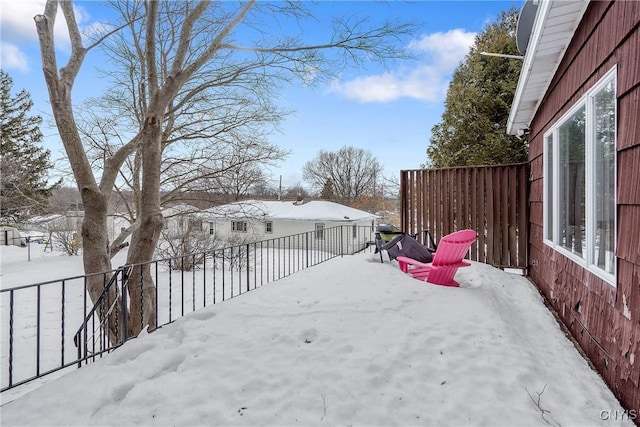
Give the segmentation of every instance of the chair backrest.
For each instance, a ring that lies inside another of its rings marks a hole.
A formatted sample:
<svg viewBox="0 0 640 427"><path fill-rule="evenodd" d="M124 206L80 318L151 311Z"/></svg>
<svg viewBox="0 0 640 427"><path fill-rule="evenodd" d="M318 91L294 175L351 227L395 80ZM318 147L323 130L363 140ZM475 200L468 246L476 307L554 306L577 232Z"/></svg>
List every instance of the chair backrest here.
<svg viewBox="0 0 640 427"><path fill-rule="evenodd" d="M438 244L438 248L433 258L433 266L444 265L448 265L462 261L462 260L467 253L471 245L477 238L476 231L467 229L452 233L442 238Z"/></svg>
<svg viewBox="0 0 640 427"><path fill-rule="evenodd" d="M395 259L399 256L403 256L411 258L424 263L428 263L432 261L432 254L428 249L410 235L406 234L402 234L397 236L381 247L389 252L388 253L391 259Z"/></svg>
<svg viewBox="0 0 640 427"><path fill-rule="evenodd" d="M377 226L376 231L380 236L384 242L389 242L394 238L399 235L404 234L400 229L393 225L381 224Z"/></svg>

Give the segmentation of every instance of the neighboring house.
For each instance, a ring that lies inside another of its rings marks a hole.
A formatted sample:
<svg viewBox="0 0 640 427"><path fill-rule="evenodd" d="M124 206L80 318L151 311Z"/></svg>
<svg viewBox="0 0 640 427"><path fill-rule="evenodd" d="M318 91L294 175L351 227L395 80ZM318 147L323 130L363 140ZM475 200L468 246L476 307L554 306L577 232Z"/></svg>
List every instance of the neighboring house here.
<svg viewBox="0 0 640 427"><path fill-rule="evenodd" d="M51 232L62 231L67 232L71 231L80 232L83 219L83 212L71 211L70 214L53 214L34 216L28 219L25 223L20 225L21 228L31 232L40 232L44 234L48 234Z"/></svg>
<svg viewBox="0 0 640 427"><path fill-rule="evenodd" d="M14 227L8 226L0 226L0 245L7 246L12 245L19 246L23 246L25 243L24 239L18 229Z"/></svg>
<svg viewBox="0 0 640 427"><path fill-rule="evenodd" d="M67 210L64 214L51 214L31 217L25 222L20 224L20 228L32 236L42 235L47 237L50 233L61 232L71 232L80 233L84 216L84 211ZM122 229L130 225L128 221L120 216L110 214L107 218L107 227L108 237L110 241L119 235Z"/></svg>
<svg viewBox="0 0 640 427"><path fill-rule="evenodd" d="M166 237L183 237L187 232L196 233L200 233L203 229L203 224L200 217L201 213L200 209L188 204L179 204L173 206L167 207L162 210L163 220L164 220L163 233Z"/></svg>
<svg viewBox="0 0 640 427"><path fill-rule="evenodd" d="M376 215L367 212L324 200L302 201L263 201L250 200L219 206L202 212L201 217L203 226L210 234L222 239L232 241L255 241L272 239L312 232L313 241L324 241L327 233L334 233L331 228L343 225L345 250L351 252L355 246L360 245L371 239Z"/></svg>
<svg viewBox="0 0 640 427"><path fill-rule="evenodd" d="M515 135L529 134L531 175L530 208L530 275L613 391L627 408L640 412L640 53L640 1L547 1L539 0L506 132Z"/></svg>

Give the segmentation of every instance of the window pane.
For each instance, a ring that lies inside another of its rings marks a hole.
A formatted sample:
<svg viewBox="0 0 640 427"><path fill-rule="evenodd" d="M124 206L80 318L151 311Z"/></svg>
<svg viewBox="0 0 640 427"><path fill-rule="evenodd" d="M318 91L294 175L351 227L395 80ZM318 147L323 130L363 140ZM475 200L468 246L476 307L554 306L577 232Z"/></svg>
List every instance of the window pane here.
<svg viewBox="0 0 640 427"><path fill-rule="evenodd" d="M594 208L595 220L593 224L594 231L593 260L595 265L610 273L615 273L614 258L615 232L615 136L616 132L615 125L616 121L615 114L615 83L612 81L594 96L593 101L594 121L593 125L594 139Z"/></svg>
<svg viewBox="0 0 640 427"><path fill-rule="evenodd" d="M558 160L559 164L559 225L560 239L557 243L573 253L583 257L583 251L585 227L585 109L584 105L559 127L558 132L559 156Z"/></svg>
<svg viewBox="0 0 640 427"><path fill-rule="evenodd" d="M553 202L554 198L553 191L553 185L554 181L553 172L553 134L551 134L546 137L545 148L547 157L546 158L547 162L545 165L545 173L544 177L545 181L546 199L544 200L546 212L545 234L545 238L549 240L553 240L553 230L554 206Z"/></svg>

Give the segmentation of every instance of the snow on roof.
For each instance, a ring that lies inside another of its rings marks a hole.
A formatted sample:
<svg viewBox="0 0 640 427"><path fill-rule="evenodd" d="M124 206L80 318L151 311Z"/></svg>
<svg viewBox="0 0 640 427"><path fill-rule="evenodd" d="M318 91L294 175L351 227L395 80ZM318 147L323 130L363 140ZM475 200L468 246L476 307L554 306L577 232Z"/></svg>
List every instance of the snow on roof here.
<svg viewBox="0 0 640 427"><path fill-rule="evenodd" d="M50 215L45 215L33 216L25 221L29 224L44 224L53 221L57 220L64 217L64 215L60 214L48 214Z"/></svg>
<svg viewBox="0 0 640 427"><path fill-rule="evenodd" d="M181 203L183 204L178 204L170 206L163 208L162 213L164 217L185 214L196 213L200 211L198 208L189 204Z"/></svg>
<svg viewBox="0 0 640 427"><path fill-rule="evenodd" d="M327 221L355 221L376 219L375 215L367 212L329 201L317 200L306 202L278 201L268 201L248 200L215 207L203 213L216 217L243 218L256 218L274 220Z"/></svg>

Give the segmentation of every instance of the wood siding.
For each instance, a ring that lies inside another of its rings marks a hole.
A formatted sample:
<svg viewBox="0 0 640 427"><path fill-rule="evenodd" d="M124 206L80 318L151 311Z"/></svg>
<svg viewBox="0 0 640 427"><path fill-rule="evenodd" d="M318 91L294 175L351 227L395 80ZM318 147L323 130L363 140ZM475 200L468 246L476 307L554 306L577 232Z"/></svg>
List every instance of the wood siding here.
<svg viewBox="0 0 640 427"><path fill-rule="evenodd" d="M616 395L627 408L640 411L640 121L640 1L592 1L588 7L531 125L530 144L531 183L530 243L531 277ZM612 286L579 265L543 243L543 166L542 162L543 134L597 82L613 65L617 66L618 127L617 132L617 286Z"/></svg>
<svg viewBox="0 0 640 427"><path fill-rule="evenodd" d="M478 240L471 247L469 259L486 263L501 268L518 268L526 271L528 263L528 164L513 165L401 171L401 227L403 231L421 236L422 230L428 229L438 240L444 236L458 230L471 229L477 232Z"/></svg>

